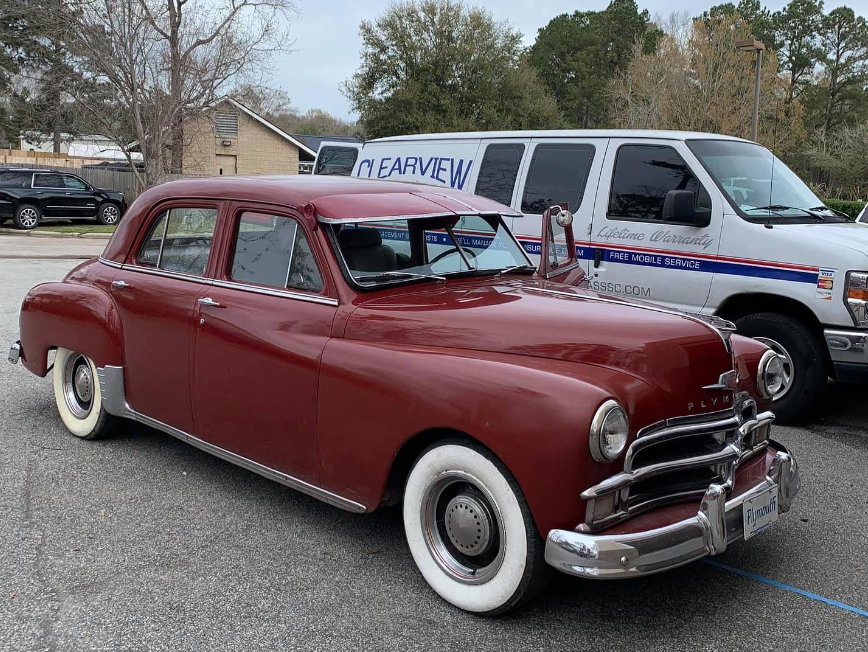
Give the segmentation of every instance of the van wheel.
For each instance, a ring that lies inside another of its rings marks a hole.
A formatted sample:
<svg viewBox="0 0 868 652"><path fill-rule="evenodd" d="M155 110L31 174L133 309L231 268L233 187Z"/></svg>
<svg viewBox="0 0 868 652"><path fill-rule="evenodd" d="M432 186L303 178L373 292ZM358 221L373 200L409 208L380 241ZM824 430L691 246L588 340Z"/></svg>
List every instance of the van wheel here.
<svg viewBox="0 0 868 652"><path fill-rule="evenodd" d="M71 434L82 439L91 440L102 438L111 434L118 422L118 418L107 413L103 407L101 391L94 362L82 354L58 347L55 357L53 371L53 381L56 404L63 423Z"/></svg>
<svg viewBox="0 0 868 652"><path fill-rule="evenodd" d="M739 334L751 337L763 343L780 355L784 364L785 378L784 387L773 399L772 410L780 422L794 422L808 416L825 387L828 377L828 369L824 349L815 334L800 321L777 313L758 313L735 320Z"/></svg>
<svg viewBox="0 0 868 652"><path fill-rule="evenodd" d="M31 230L37 226L41 218L41 211L37 206L29 204L22 204L17 207L13 219L14 224L18 229Z"/></svg>
<svg viewBox="0 0 868 652"><path fill-rule="evenodd" d="M501 462L484 449L461 442L447 442L431 447L418 458L408 477L403 500L403 520L409 548L416 564L426 581L443 599L462 609L482 615L496 615L513 609L528 601L542 588L549 574L544 558L544 543L538 533L521 490L512 475Z"/></svg>

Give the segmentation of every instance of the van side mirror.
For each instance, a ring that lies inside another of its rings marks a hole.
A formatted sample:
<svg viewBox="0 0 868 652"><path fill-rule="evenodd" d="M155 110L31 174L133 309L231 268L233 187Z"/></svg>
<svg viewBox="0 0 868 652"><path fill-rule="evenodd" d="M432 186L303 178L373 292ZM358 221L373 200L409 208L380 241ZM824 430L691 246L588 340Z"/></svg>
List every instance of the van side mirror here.
<svg viewBox="0 0 868 652"><path fill-rule="evenodd" d="M662 211L662 220L691 226L700 227L710 225L710 211L696 208L696 195L693 191L679 190L670 190L665 196Z"/></svg>

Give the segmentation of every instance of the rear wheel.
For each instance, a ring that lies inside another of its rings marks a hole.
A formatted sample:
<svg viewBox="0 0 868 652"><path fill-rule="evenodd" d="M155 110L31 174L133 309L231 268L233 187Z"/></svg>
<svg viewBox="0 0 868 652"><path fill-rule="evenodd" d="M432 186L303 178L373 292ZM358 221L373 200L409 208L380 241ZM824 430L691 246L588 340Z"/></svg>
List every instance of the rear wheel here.
<svg viewBox="0 0 868 652"><path fill-rule="evenodd" d="M532 598L542 587L549 574L544 559L544 543L538 533L523 495L516 481L502 463L480 447L455 442L440 444L429 449L419 457L409 475L404 494L403 517L406 536L412 556L426 581L445 600L462 609L482 615L495 615L515 608Z"/></svg>
<svg viewBox="0 0 868 652"><path fill-rule="evenodd" d="M22 204L17 207L13 218L13 222L16 227L20 229L31 230L37 226L41 218L41 211L37 206L29 204Z"/></svg>
<svg viewBox="0 0 868 652"><path fill-rule="evenodd" d="M825 353L819 340L811 330L801 322L791 317L777 313L757 313L736 320L738 333L755 339L767 345L781 357L784 367L784 387L773 399L772 409L780 421L797 421L810 413L826 384L828 376L828 369Z"/></svg>
<svg viewBox="0 0 868 652"><path fill-rule="evenodd" d="M62 420L69 432L79 438L90 440L102 438L110 434L119 419L107 413L103 407L101 390L98 380L96 368L92 360L82 354L58 347L54 363L53 379L56 404Z"/></svg>
<svg viewBox="0 0 868 652"><path fill-rule="evenodd" d="M97 215L97 219L100 224L107 225L114 225L120 220L120 210L116 204L109 202L105 202L98 208Z"/></svg>

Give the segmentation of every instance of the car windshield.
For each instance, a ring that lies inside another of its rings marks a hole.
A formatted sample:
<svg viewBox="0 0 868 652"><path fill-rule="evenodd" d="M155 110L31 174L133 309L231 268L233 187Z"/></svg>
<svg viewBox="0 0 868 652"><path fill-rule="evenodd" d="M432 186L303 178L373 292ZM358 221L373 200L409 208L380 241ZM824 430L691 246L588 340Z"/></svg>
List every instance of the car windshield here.
<svg viewBox="0 0 868 652"><path fill-rule="evenodd" d="M767 149L754 143L722 140L689 140L688 145L718 184L727 194L732 204L748 219L801 219L812 221L822 217L834 215L799 177Z"/></svg>
<svg viewBox="0 0 868 652"><path fill-rule="evenodd" d="M447 276L495 273L508 269L515 271L534 268L524 251L499 216L466 215L462 216L414 217L375 221L370 220L332 225L333 233L348 273L363 288L422 279L444 280Z"/></svg>

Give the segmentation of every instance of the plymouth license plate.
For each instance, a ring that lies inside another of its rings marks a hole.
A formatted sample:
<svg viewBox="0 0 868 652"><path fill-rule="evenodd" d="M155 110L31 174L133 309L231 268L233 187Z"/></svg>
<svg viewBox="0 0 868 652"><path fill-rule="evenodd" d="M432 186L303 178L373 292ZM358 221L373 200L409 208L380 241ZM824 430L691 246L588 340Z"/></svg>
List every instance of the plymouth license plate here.
<svg viewBox="0 0 868 652"><path fill-rule="evenodd" d="M756 496L747 500L743 504L744 539L747 540L769 527L778 520L778 487L775 485Z"/></svg>

